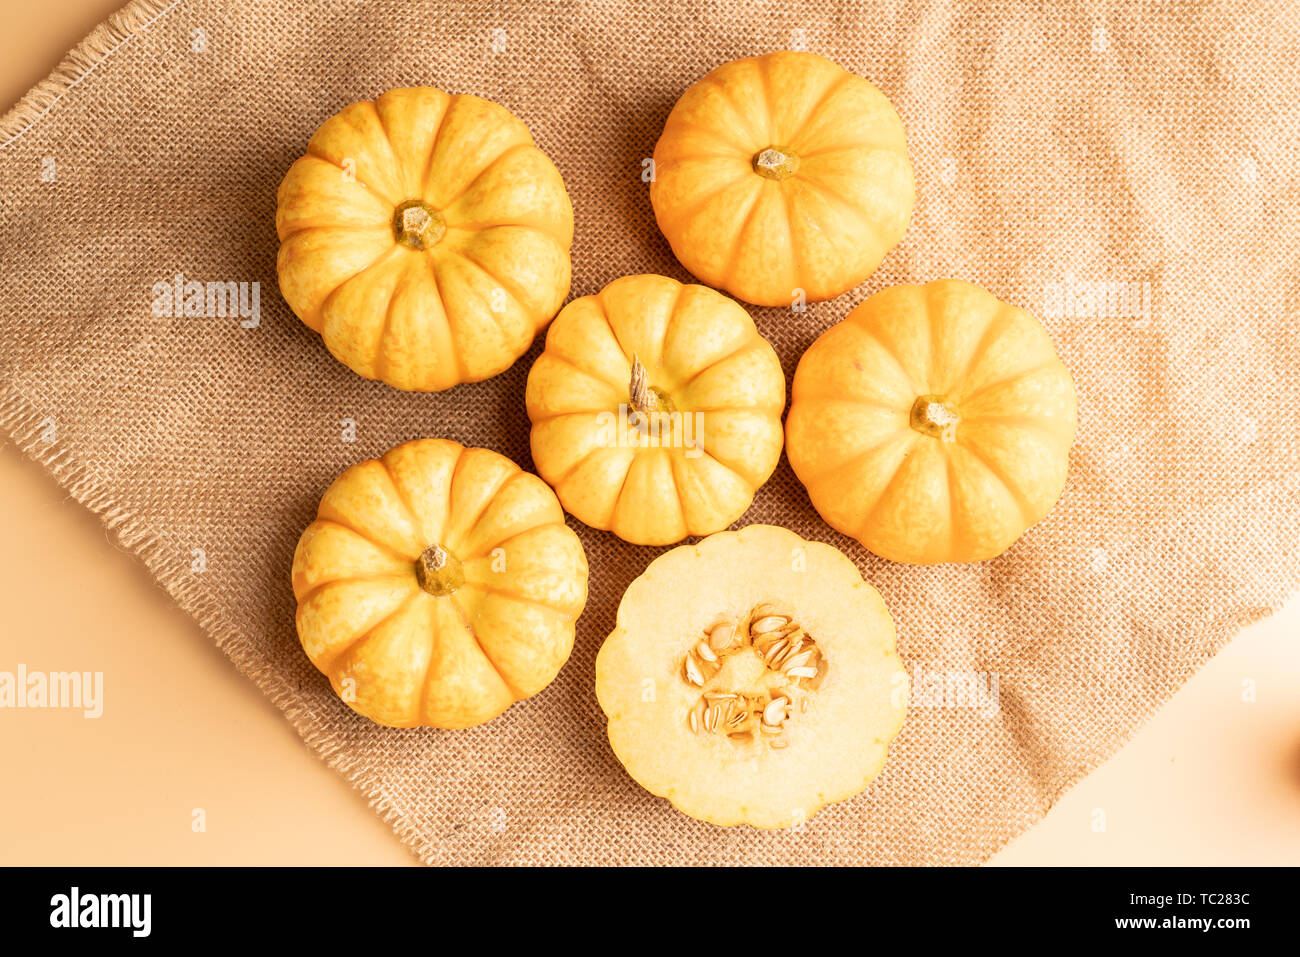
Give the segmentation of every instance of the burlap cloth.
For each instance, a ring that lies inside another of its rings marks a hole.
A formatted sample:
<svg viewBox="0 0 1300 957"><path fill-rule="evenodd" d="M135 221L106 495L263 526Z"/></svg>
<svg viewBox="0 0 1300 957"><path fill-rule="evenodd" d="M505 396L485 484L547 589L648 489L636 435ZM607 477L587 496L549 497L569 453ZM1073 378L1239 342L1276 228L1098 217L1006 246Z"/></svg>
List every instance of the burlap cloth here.
<svg viewBox="0 0 1300 957"><path fill-rule="evenodd" d="M977 863L1040 817L1067 787L1108 756L1244 624L1274 609L1300 581L1296 377L1300 370L1300 59L1292 4L840 3L380 3L136 2L100 29L3 121L0 137L4 430L120 536L329 764L360 788L422 861L445 863ZM791 374L803 348L865 296L888 284L957 275L1042 315L1079 389L1080 427L1065 495L1052 515L997 561L922 569L883 562L822 524L784 461L741 523L774 522L845 549L886 597L908 668L997 675L997 711L948 706L922 682L884 773L862 797L827 809L794 833L715 828L684 817L637 787L611 755L593 688L593 660L625 587L657 553L575 524L591 561L591 594L571 660L551 688L482 728L458 732L382 729L348 711L309 663L295 639L289 569L293 547L329 481L346 466L416 436L435 435L496 449L530 467L523 381L541 343L504 375L443 394L408 395L349 373L278 297L274 219L276 185L317 125L344 105L396 86L425 84L494 98L520 115L565 176L576 210L573 295L590 294L618 275L650 271L687 279L655 226L641 169L675 97L719 61L785 47L812 49L875 81L897 104L909 136L919 195L907 237L861 289L806 311L752 310ZM155 318L152 286L179 274L201 281L260 281L260 326L242 329L238 318Z"/></svg>

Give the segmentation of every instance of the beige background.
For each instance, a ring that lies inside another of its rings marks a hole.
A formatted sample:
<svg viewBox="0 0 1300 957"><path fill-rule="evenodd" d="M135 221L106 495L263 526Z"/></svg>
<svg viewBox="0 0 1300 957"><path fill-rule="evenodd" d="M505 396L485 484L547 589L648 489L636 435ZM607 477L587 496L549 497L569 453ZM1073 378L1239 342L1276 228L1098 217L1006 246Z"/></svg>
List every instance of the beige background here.
<svg viewBox="0 0 1300 957"><path fill-rule="evenodd" d="M410 863L412 858L351 788L301 744L279 712L171 602L136 559L117 548L95 517L67 497L44 472L6 444L0 448L0 522L7 544L0 556L0 598L9 610L0 645L0 669L103 671L105 712L97 721L58 711L0 711L0 757L8 786L0 790L0 864ZM1282 613L1248 629L1179 693L1125 749L1066 796L1046 818L994 858L995 863L1295 863L1300 857L1300 600L1294 598ZM63 53L117 6L116 0L67 3L0 0L0 102L7 107L53 68ZM197 834L190 825L196 807L206 814L206 831ZM1246 682L1253 682L1256 701L1242 701Z"/></svg>

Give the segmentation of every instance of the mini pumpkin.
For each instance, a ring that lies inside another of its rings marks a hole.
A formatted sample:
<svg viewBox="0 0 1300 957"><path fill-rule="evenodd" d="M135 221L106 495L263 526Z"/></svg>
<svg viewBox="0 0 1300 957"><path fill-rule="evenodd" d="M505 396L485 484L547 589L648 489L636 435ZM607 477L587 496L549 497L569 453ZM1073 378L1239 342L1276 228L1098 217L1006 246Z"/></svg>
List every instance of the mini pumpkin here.
<svg viewBox="0 0 1300 957"><path fill-rule="evenodd" d="M723 529L744 513L777 464L781 451L785 382L777 355L742 307L713 290L650 274L617 279L598 293L568 303L548 331L545 348L529 373L526 393L533 459L539 474L554 487L565 508L583 522L637 544L662 545Z"/></svg>
<svg viewBox="0 0 1300 957"><path fill-rule="evenodd" d="M351 708L383 725L463 728L490 720L516 701L538 693L552 681L569 656L587 592L587 564L583 550L549 487L500 454L439 439L421 439L397 446L382 457L349 467L324 494L315 520L303 531L294 556L292 574L298 635L306 654Z"/></svg>
<svg viewBox="0 0 1300 957"><path fill-rule="evenodd" d="M877 776L905 716L909 681L895 652L894 624L878 592L862 579L855 565L837 549L771 525L750 525L738 531L717 533L692 546L679 546L656 559L627 589L619 606L615 628L601 647L596 664L596 688L614 753L635 780L688 815L714 824L780 828L801 824L826 804L856 796Z"/></svg>
<svg viewBox="0 0 1300 957"><path fill-rule="evenodd" d="M997 556L1050 511L1063 491L1076 423L1076 398L1070 374L1057 355L1046 330L1028 311L1003 303L981 287L959 280L941 280L922 285L898 285L874 294L816 340L797 365L787 426L787 451L792 466L824 520L884 558L918 564L979 561Z"/></svg>
<svg viewBox="0 0 1300 957"><path fill-rule="evenodd" d="M352 104L324 123L311 138L305 155L292 165L279 188L276 221L280 243L278 270L282 294L302 321L321 335L328 350L353 371L404 390L432 391L493 376L511 366L558 310L569 290L573 213L560 173L535 145L525 125L501 105L470 95L449 95L432 87L390 90L375 101Z"/></svg>
<svg viewBox="0 0 1300 957"><path fill-rule="evenodd" d="M679 261L697 278L750 303L773 306L833 298L865 280L902 237L910 219L914 197L913 175L902 124L890 101L870 82L813 53L784 51L723 63L685 92L670 113L655 149L650 195L658 223Z"/></svg>

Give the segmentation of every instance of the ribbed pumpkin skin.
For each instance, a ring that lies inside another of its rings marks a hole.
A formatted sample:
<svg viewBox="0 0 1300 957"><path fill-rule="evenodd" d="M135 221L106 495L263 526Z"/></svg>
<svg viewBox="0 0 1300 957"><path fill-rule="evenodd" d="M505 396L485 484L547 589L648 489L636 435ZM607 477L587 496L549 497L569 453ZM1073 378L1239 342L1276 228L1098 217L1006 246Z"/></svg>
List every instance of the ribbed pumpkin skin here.
<svg viewBox="0 0 1300 957"><path fill-rule="evenodd" d="M324 123L311 138L306 154L292 165L279 189L276 222L280 243L278 270L282 294L299 318L322 337L330 353L359 374L405 390L434 391L493 376L508 368L556 313L569 291L573 211L559 172L537 148L524 124L499 104L470 95L449 95L431 87L390 90L375 101L352 104ZM399 207L416 200L442 218L445 232L424 249L401 243L394 220Z"/></svg>
<svg viewBox="0 0 1300 957"><path fill-rule="evenodd" d="M913 208L914 182L902 123L888 99L868 81L815 54L785 51L723 63L686 91L671 111L656 147L650 195L659 225L680 262L701 281L757 305L789 306L801 295L810 302L832 298L866 280L905 232ZM777 180L760 174L755 158L771 147L797 158L797 168Z"/></svg>
<svg viewBox="0 0 1300 957"><path fill-rule="evenodd" d="M919 564L979 561L999 555L1052 509L1063 491L1076 424L1076 398L1070 374L1058 358L1046 330L1029 312L1003 303L981 287L959 280L940 280L924 285L899 285L876 293L816 340L800 360L792 386L792 406L787 421L787 453L815 508L828 523L886 559ZM951 412L954 420L935 435L913 426L913 413L922 397L933 397Z"/></svg>
<svg viewBox="0 0 1300 957"><path fill-rule="evenodd" d="M422 439L397 446L381 458L351 466L326 490L316 518L301 535L291 568L299 638L307 655L351 708L383 725L461 728L486 722L517 701L537 693L551 682L572 652L575 622L586 602L588 569L585 554L551 490L541 480L495 452L437 439ZM423 550L439 543L459 561L465 581L453 592L438 597L422 588L414 567Z"/></svg>
<svg viewBox="0 0 1300 957"><path fill-rule="evenodd" d="M599 293L569 302L551 326L544 349L529 374L526 396L533 460L540 475L554 487L566 510L591 527L608 530L635 544L662 545L721 530L741 516L778 463L783 441L781 417L785 399L785 382L778 357L741 306L713 290L651 274L618 278ZM635 447L610 441L610 421L631 413L630 380L635 356L645 367L649 384L663 393L692 428L689 437L678 428L662 430L659 444Z"/></svg>

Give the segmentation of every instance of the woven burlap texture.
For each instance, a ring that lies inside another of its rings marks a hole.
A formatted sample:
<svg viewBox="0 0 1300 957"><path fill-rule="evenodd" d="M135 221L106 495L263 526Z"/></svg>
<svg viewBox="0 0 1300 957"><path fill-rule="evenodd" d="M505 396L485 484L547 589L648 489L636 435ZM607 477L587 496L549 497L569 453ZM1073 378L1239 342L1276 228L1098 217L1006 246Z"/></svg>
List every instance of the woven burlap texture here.
<svg viewBox="0 0 1300 957"><path fill-rule="evenodd" d="M769 3L223 2L134 3L94 34L2 121L2 427L108 524L329 763L357 785L421 860L432 863L977 863L1040 817L1064 790L1112 752L1243 624L1274 609L1300 582L1300 486L1296 435L1300 274L1300 66L1297 15L1291 4ZM920 568L880 560L822 524L784 460L740 524L774 522L844 549L882 593L898 624L900 655L918 679L912 710L882 775L868 791L789 833L717 828L684 817L634 784L611 754L593 688L593 662L625 587L661 549L635 547L573 521L591 560L591 592L572 658L552 687L482 728L456 732L381 729L341 705L297 645L288 572L296 539L336 473L401 441L430 434L495 449L531 468L522 388L540 342L504 375L442 394L408 395L351 374L291 312L276 290L275 188L316 127L343 106L400 85L429 85L493 98L521 116L564 175L576 209L573 296L593 293L618 275L654 271L688 281L655 225L642 172L672 102L696 78L726 59L788 47L817 51L875 82L899 107L917 173L917 208L906 238L863 287L807 310L751 309L790 374L810 341L871 292L896 282L965 277L1042 316L1077 384L1081 420L1067 487L1058 508L1002 557L982 564ZM153 285L181 273L189 280L260 282L260 320L155 317ZM927 690L926 671L995 674L998 708L951 707Z"/></svg>

